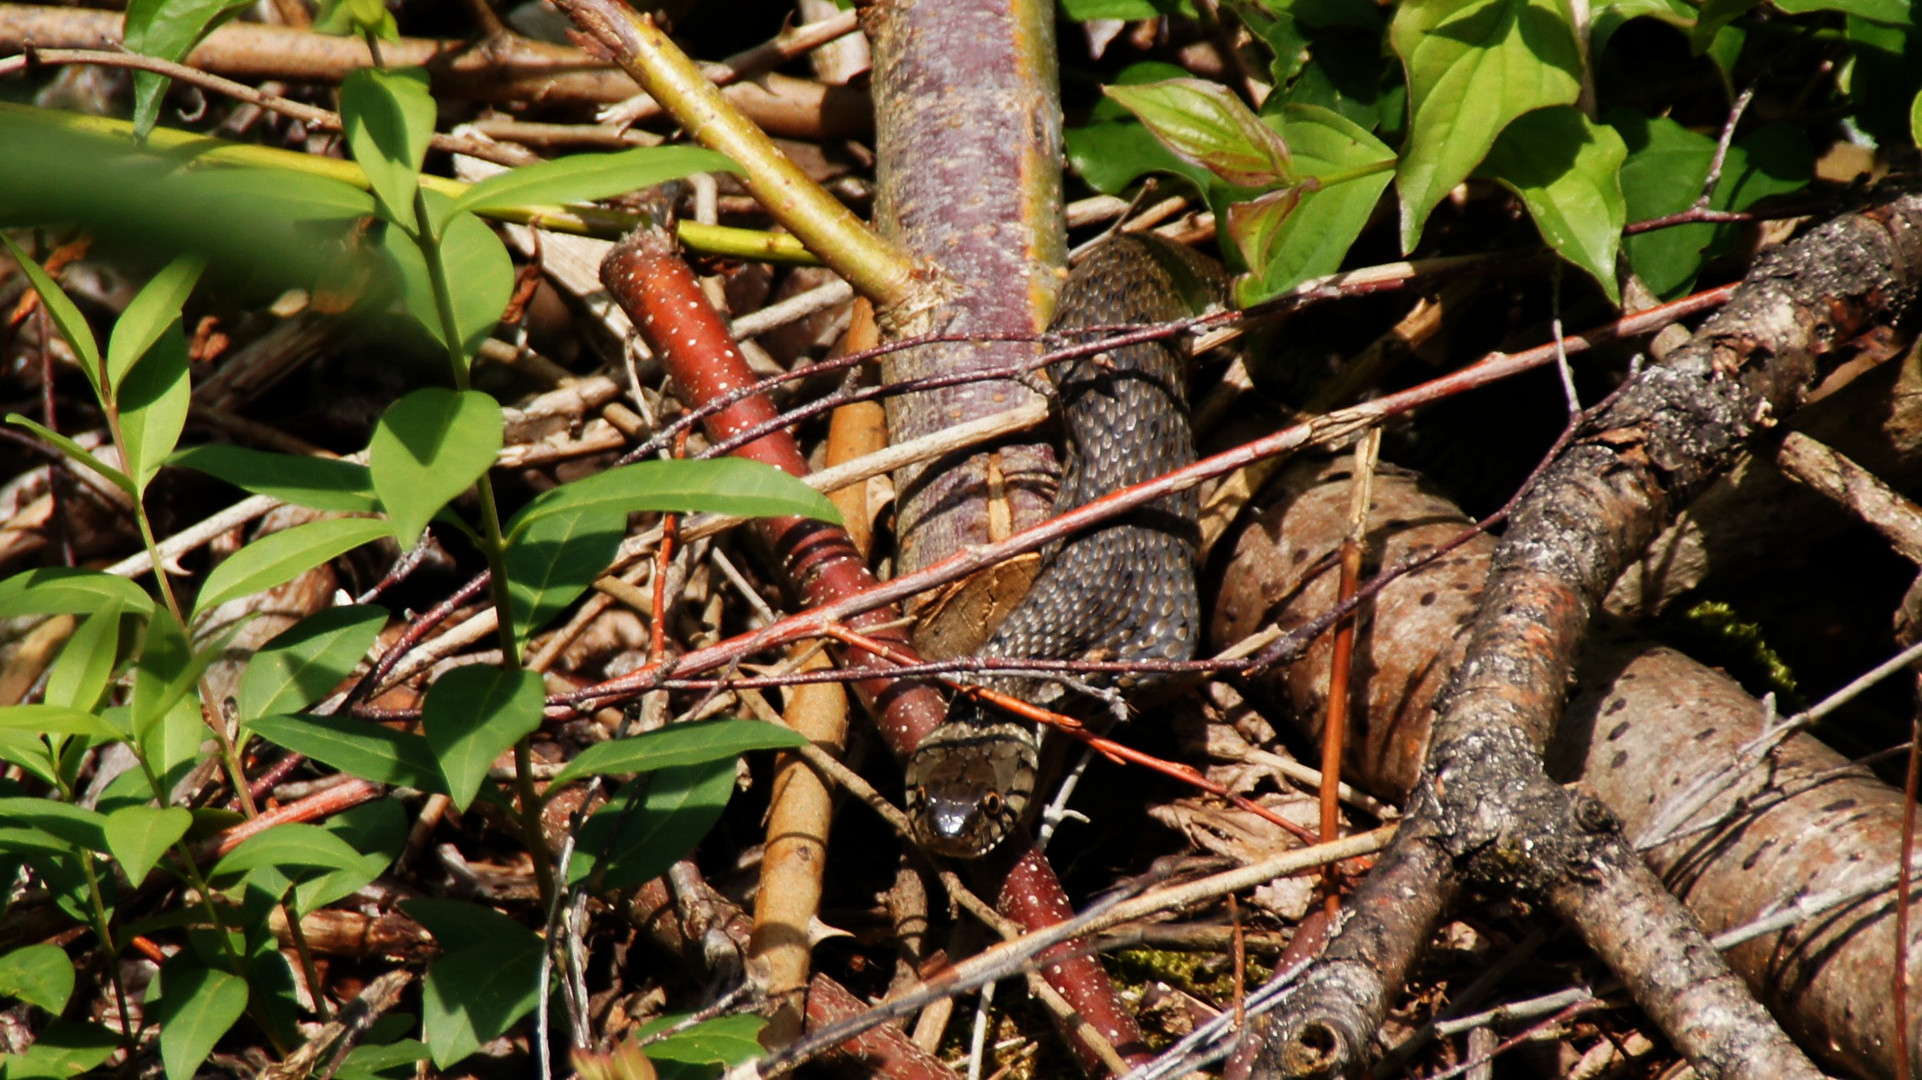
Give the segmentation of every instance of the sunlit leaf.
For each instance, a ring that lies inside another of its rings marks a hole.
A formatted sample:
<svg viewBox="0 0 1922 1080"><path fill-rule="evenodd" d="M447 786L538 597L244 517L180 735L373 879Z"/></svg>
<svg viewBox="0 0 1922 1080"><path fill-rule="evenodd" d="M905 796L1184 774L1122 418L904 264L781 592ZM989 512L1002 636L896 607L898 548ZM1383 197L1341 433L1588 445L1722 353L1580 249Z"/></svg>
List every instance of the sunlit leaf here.
<svg viewBox="0 0 1922 1080"><path fill-rule="evenodd" d="M1478 172L1501 182L1522 197L1544 240L1566 259L1585 271L1600 284L1612 303L1621 304L1615 268L1627 212L1618 174L1628 151L1614 129L1590 121L1572 105L1537 110L1520 117L1502 133Z"/></svg>
<svg viewBox="0 0 1922 1080"><path fill-rule="evenodd" d="M658 770L629 782L583 825L569 873L570 884L595 879L598 888L632 887L659 875L690 852L718 821L733 791L736 769L732 759Z"/></svg>
<svg viewBox="0 0 1922 1080"><path fill-rule="evenodd" d="M188 951L171 958L161 971L161 998L152 1004L152 1020L158 1025L162 1062L168 1080L191 1080L219 1040L243 1015L248 1001L248 984L239 976L201 966Z"/></svg>
<svg viewBox="0 0 1922 1080"><path fill-rule="evenodd" d="M118 660L122 609L117 603L109 602L76 626L49 672L42 700L48 706L64 706L89 713L99 702Z"/></svg>
<svg viewBox="0 0 1922 1080"><path fill-rule="evenodd" d="M192 253L179 257L155 275L128 304L116 322L109 339L106 360L109 387L118 387L128 372L155 345L170 326L181 321L183 305L193 290L207 264L204 256Z"/></svg>
<svg viewBox="0 0 1922 1080"><path fill-rule="evenodd" d="M44 614L90 614L112 605L138 615L145 615L154 609L154 601L140 586L128 578L80 568L49 567L13 575L0 581L0 618Z"/></svg>
<svg viewBox="0 0 1922 1080"><path fill-rule="evenodd" d="M571 513L545 514L515 530L508 542L505 561L514 632L523 639L546 624L576 600L611 563L625 535L625 514L581 510Z"/></svg>
<svg viewBox="0 0 1922 1080"><path fill-rule="evenodd" d="M545 515L590 511L623 514L637 512L715 512L747 517L804 516L839 524L842 519L830 500L796 478L770 466L740 458L728 457L703 460L645 461L615 468L554 488L536 497L511 519L506 531L515 532Z"/></svg>
<svg viewBox="0 0 1922 1080"><path fill-rule="evenodd" d="M431 791L441 790L440 774L433 753L424 737L350 717L269 715L250 720L246 729L276 744L354 776L372 782Z"/></svg>
<svg viewBox="0 0 1922 1080"><path fill-rule="evenodd" d="M101 358L97 342L90 327L73 302L39 264L30 258L8 237L0 234L0 242L5 245L38 294L54 324L73 349L97 396L102 395L101 374Z"/></svg>
<svg viewBox="0 0 1922 1080"><path fill-rule="evenodd" d="M1298 204L1263 234L1257 250L1243 250L1251 273L1239 286L1239 299L1244 307L1279 294L1308 279L1340 270L1348 251L1367 224L1393 174L1394 153L1384 144L1349 118L1317 106L1288 105L1277 115L1264 116L1264 122L1282 125L1294 150L1297 173L1316 182L1301 188Z"/></svg>
<svg viewBox="0 0 1922 1080"><path fill-rule="evenodd" d="M249 0L129 0L123 31L123 44L130 51L171 61L183 61L193 47L224 17L249 5ZM144 138L157 120L162 96L170 80L154 72L136 71L134 75L135 98L134 119L137 133Z"/></svg>
<svg viewBox="0 0 1922 1080"><path fill-rule="evenodd" d="M157 339L114 390L125 447L127 472L142 493L174 449L185 426L190 405L191 389L188 368L187 343L177 320L161 330Z"/></svg>
<svg viewBox="0 0 1922 1080"><path fill-rule="evenodd" d="M429 688L422 710L422 728L446 783L446 789L458 809L465 810L479 790L496 758L540 725L545 698L541 676L526 670L506 670L492 666L468 665L445 674Z"/></svg>
<svg viewBox="0 0 1922 1080"><path fill-rule="evenodd" d="M786 748L804 745L807 739L791 729L762 721L718 720L678 724L642 734L590 745L550 781L556 786L590 775L635 773L733 758L750 750Z"/></svg>
<svg viewBox="0 0 1922 1080"><path fill-rule="evenodd" d="M457 198L447 212L483 211L512 206L592 201L634 191L693 174L719 171L740 172L740 167L724 154L697 147L679 145L639 148L607 154L578 154L528 165L489 177L473 186Z"/></svg>
<svg viewBox="0 0 1922 1080"><path fill-rule="evenodd" d="M354 158L368 176L373 190L393 221L411 230L415 219L415 198L420 170L434 129L435 109L426 69L361 67L353 70L341 84L339 97L345 135Z"/></svg>
<svg viewBox="0 0 1922 1080"><path fill-rule="evenodd" d="M324 696L353 671L377 637L389 614L383 608L371 606L338 606L315 613L283 631L256 652L249 661L236 696L242 722L270 714L296 712Z"/></svg>
<svg viewBox="0 0 1922 1080"><path fill-rule="evenodd" d="M228 600L266 590L283 583L350 550L390 534L389 523L373 518L338 518L305 523L258 538L235 552L210 572L196 601L196 612L203 613Z"/></svg>
<svg viewBox="0 0 1922 1080"><path fill-rule="evenodd" d="M63 1010L72 993L74 985L74 964L62 948L49 944L34 944L18 948L0 958L0 996L17 998L56 1016Z"/></svg>
<svg viewBox="0 0 1922 1080"><path fill-rule="evenodd" d="M1541 107L1574 103L1579 92L1582 63L1565 0L1428 0L1400 5L1391 24L1390 41L1406 67L1411 97L1411 125L1396 176L1402 209L1401 241L1404 252L1414 250L1430 211L1479 164L1503 129L1516 118Z"/></svg>
<svg viewBox="0 0 1922 1080"><path fill-rule="evenodd" d="M253 493L271 496L293 504L324 511L367 512L376 508L370 476L365 465L318 457L282 454L227 444L210 444L181 449L170 456L167 463L204 472Z"/></svg>
<svg viewBox="0 0 1922 1080"><path fill-rule="evenodd" d="M1261 123L1254 113L1228 90L1217 83L1183 77L1150 84L1104 87L1104 92L1134 114L1172 153L1182 160L1207 168L1226 182L1241 187L1259 188L1294 180L1288 147L1280 135Z"/></svg>
<svg viewBox="0 0 1922 1080"><path fill-rule="evenodd" d="M138 495L133 480L125 473L108 465L92 453L69 438L45 427L39 423L19 414L8 414L5 419L7 423L26 428L66 455L69 459L85 467L104 478L127 494L130 498Z"/></svg>
<svg viewBox="0 0 1922 1080"><path fill-rule="evenodd" d="M192 815L185 809L177 807L130 806L119 809L108 815L104 827L105 838L110 851L132 884L139 885L166 851L184 836L192 823Z"/></svg>
<svg viewBox="0 0 1922 1080"><path fill-rule="evenodd" d="M393 533L403 548L412 547L433 515L450 500L467 490L492 464L502 445L503 426L499 404L481 392L426 388L412 392L389 407L378 424L368 449L370 477L391 522Z"/></svg>

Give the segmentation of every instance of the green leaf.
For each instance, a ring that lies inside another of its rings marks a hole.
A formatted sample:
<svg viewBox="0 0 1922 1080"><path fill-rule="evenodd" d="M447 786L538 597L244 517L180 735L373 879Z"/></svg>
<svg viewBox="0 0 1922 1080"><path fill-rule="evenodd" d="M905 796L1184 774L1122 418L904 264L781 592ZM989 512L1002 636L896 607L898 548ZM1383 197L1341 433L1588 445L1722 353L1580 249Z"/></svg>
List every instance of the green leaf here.
<svg viewBox="0 0 1922 1080"><path fill-rule="evenodd" d="M105 839L111 854L120 864L130 883L139 886L164 853L185 835L193 820L189 811L178 807L131 806L121 808L108 815L104 827Z"/></svg>
<svg viewBox="0 0 1922 1080"><path fill-rule="evenodd" d="M266 495L293 504L319 510L355 513L377 509L370 477L365 465L318 457L274 453L226 444L212 444L181 449L168 458L167 464L196 469L255 494Z"/></svg>
<svg viewBox="0 0 1922 1080"><path fill-rule="evenodd" d="M757 1039L766 1022L764 1018L749 1014L717 1017L700 1022L674 1034L647 1043L643 1049L647 1057L654 1060L690 1064L710 1064L733 1065L756 1059L766 1052ZM644 1026L635 1034L640 1040L685 1020L685 1016L660 1018Z"/></svg>
<svg viewBox="0 0 1922 1080"><path fill-rule="evenodd" d="M416 1075L415 1063L430 1057L430 1048L420 1040L407 1039L383 1045L359 1045L352 1050L335 1074L335 1080L402 1080Z"/></svg>
<svg viewBox="0 0 1922 1080"><path fill-rule="evenodd" d="M1060 0L1061 13L1071 21L1082 22L1104 19L1135 21L1158 18L1164 15L1177 15L1193 18L1196 14L1191 0Z"/></svg>
<svg viewBox="0 0 1922 1080"><path fill-rule="evenodd" d="M422 985L423 1035L437 1067L444 1069L476 1052L482 1045L503 1034L538 1003L540 939L523 928L514 937L444 955L431 965Z"/></svg>
<svg viewBox="0 0 1922 1080"><path fill-rule="evenodd" d="M440 776L433 752L423 736L348 717L267 715L253 720L246 726L251 732L285 748L369 782L409 787L427 791L440 791Z"/></svg>
<svg viewBox="0 0 1922 1080"><path fill-rule="evenodd" d="M380 419L368 449L370 477L390 520L395 537L403 548L413 547L429 520L449 501L469 488L493 463L503 443L503 424L499 404L481 392L426 388L412 392L392 405Z"/></svg>
<svg viewBox="0 0 1922 1080"><path fill-rule="evenodd" d="M720 171L740 173L740 167L724 154L694 146L642 147L614 153L572 155L517 168L480 181L454 200L448 214L464 211L482 212L506 207L591 201L619 195L693 174Z"/></svg>
<svg viewBox="0 0 1922 1080"><path fill-rule="evenodd" d="M129 51L172 61L181 61L215 24L225 16L249 5L247 0L129 0L122 41ZM162 96L170 80L156 73L137 70L134 75L135 97L134 119L137 138L145 139L157 120Z"/></svg>
<svg viewBox="0 0 1922 1080"><path fill-rule="evenodd" d="M452 953L475 947L484 947L497 941L513 941L530 932L517 921L493 908L467 901L445 899L418 898L401 901L399 905L406 914L422 924L432 935L443 952Z"/></svg>
<svg viewBox="0 0 1922 1080"><path fill-rule="evenodd" d="M1226 232L1250 270L1250 281L1266 278L1266 267L1275 260L1282 242L1291 232L1286 228L1303 197L1304 187L1299 185L1273 190L1254 199L1229 204L1225 217Z"/></svg>
<svg viewBox="0 0 1922 1080"><path fill-rule="evenodd" d="M220 859L209 875L214 881L237 876L262 867L331 871L361 869L363 856L339 837L318 826L289 822L273 826L247 839Z"/></svg>
<svg viewBox="0 0 1922 1080"><path fill-rule="evenodd" d="M569 882L573 885L595 877L598 888L618 889L638 885L666 871L675 862L689 854L719 819L733 790L736 771L732 759L703 764L662 769L631 781L583 825L575 858L570 865Z"/></svg>
<svg viewBox="0 0 1922 1080"><path fill-rule="evenodd" d="M224 1034L237 1022L246 1009L248 994L247 982L238 976L202 966L185 950L163 966L161 997L153 1006L153 1020L158 1024L162 1062L168 1080L190 1080Z"/></svg>
<svg viewBox="0 0 1922 1080"><path fill-rule="evenodd" d="M1912 102L1910 113L1910 130L1912 142L1922 147L1922 92L1918 92Z"/></svg>
<svg viewBox="0 0 1922 1080"><path fill-rule="evenodd" d="M63 706L90 713L99 702L118 662L122 609L118 603L109 602L77 625L48 674L43 700L49 706Z"/></svg>
<svg viewBox="0 0 1922 1080"><path fill-rule="evenodd" d="M211 571L203 585L194 609L200 615L227 601L278 586L347 551L390 534L389 523L373 518L338 518L306 523L258 538L235 552Z"/></svg>
<svg viewBox="0 0 1922 1080"><path fill-rule="evenodd" d="M446 789L458 810L465 810L479 790L496 758L541 725L545 696L540 675L524 670L506 670L490 666L470 665L448 672L430 687L422 707L422 728L446 783Z"/></svg>
<svg viewBox="0 0 1922 1080"><path fill-rule="evenodd" d="M1654 219L1686 210L1698 200L1716 144L1712 137L1688 131L1668 118L1650 118L1629 109L1614 110L1604 119L1619 133L1629 153L1619 173L1629 221ZM1801 190L1812 174L1813 160L1804 135L1787 124L1769 123L1731 144L1720 180L1708 204L1715 210L1741 210L1768 196ZM1622 246L1636 274L1663 300L1686 294L1704 262L1727 249L1737 234L1733 225L1690 224L1649 231L1626 237Z"/></svg>
<svg viewBox="0 0 1922 1080"><path fill-rule="evenodd" d="M73 707L48 704L30 704L0 707L0 728L11 730L61 735L83 735L96 738L117 739L120 733L91 711Z"/></svg>
<svg viewBox="0 0 1922 1080"><path fill-rule="evenodd" d="M1507 127L1478 171L1503 183L1523 199L1544 240L1562 256L1591 275L1617 307L1621 301L1615 269L1627 209L1617 175L1628 153L1619 135L1610 127L1593 123L1573 106L1557 106L1525 114Z"/></svg>
<svg viewBox="0 0 1922 1080"><path fill-rule="evenodd" d="M611 563L625 535L624 515L584 511L542 515L515 532L508 542L505 561L514 634L522 640L551 620L581 595Z"/></svg>
<svg viewBox="0 0 1922 1080"><path fill-rule="evenodd" d="M104 398L101 381L102 371L100 352L91 328L72 301L39 264L27 256L10 238L0 236L3 243L40 297L56 327L68 342L81 362L82 370L93 386L96 396Z"/></svg>
<svg viewBox="0 0 1922 1080"><path fill-rule="evenodd" d="M1774 6L1789 14L1805 14L1823 11L1837 11L1848 15L1896 26L1912 26L1914 14L1910 0L1773 0Z"/></svg>
<svg viewBox="0 0 1922 1080"><path fill-rule="evenodd" d="M359 853L359 861L352 867L323 873L299 882L294 889L293 904L298 913L317 910L353 894L379 877L402 851L409 831L409 820L399 800L382 799L350 809L329 819L323 828Z"/></svg>
<svg viewBox="0 0 1922 1080"><path fill-rule="evenodd" d="M607 741L590 746L565 766L550 782L555 787L590 775L628 774L732 759L750 750L790 748L805 745L807 739L791 729L760 721L725 719L673 725L640 735Z"/></svg>
<svg viewBox="0 0 1922 1080"><path fill-rule="evenodd" d="M431 219L444 231L434 246L451 287L450 299L462 354L471 359L495 329L513 290L514 270L511 258L491 228L470 213L446 215L452 200L436 191L424 192ZM422 248L389 233L382 248L397 279L400 306L418 321L434 341L445 344L444 329Z"/></svg>
<svg viewBox="0 0 1922 1080"><path fill-rule="evenodd" d="M1306 186L1300 191L1298 205L1258 231L1252 229L1241 250L1251 273L1238 288L1244 306L1281 294L1304 280L1337 271L1373 212L1392 175L1393 151L1355 122L1328 109L1309 105L1288 105L1279 114L1263 117L1265 123L1282 125L1294 150L1297 172L1316 181L1319 187ZM1239 244L1244 237L1232 224L1235 207L1229 206L1230 231Z"/></svg>
<svg viewBox="0 0 1922 1080"><path fill-rule="evenodd" d="M545 515L593 511L623 516L633 512L715 512L747 517L804 516L839 524L842 518L829 499L797 479L770 466L740 458L730 457L702 460L646 461L611 469L541 493L511 519L506 531L512 535Z"/></svg>
<svg viewBox="0 0 1922 1080"><path fill-rule="evenodd" d="M106 464L93 454L65 436L55 432L28 418L16 413L9 413L5 418L7 423L27 428L65 454L68 458L100 475L132 498L138 495L133 480L126 474Z"/></svg>
<svg viewBox="0 0 1922 1080"><path fill-rule="evenodd" d="M1686 31L1692 28L1696 21L1696 10L1681 0L1606 0L1591 6L1591 26L1589 36L1590 58L1599 58L1616 31L1632 19L1643 17L1653 18Z"/></svg>
<svg viewBox="0 0 1922 1080"><path fill-rule="evenodd" d="M342 83L339 96L345 135L356 162L365 170L373 190L393 221L413 231L419 174L433 131L436 111L426 70L416 67L393 69L365 67L353 70Z"/></svg>
<svg viewBox="0 0 1922 1080"><path fill-rule="evenodd" d="M119 1035L99 1025L54 1020L36 1037L32 1046L23 1053L4 1058L8 1080L56 1080L83 1075L99 1067L123 1045Z"/></svg>
<svg viewBox="0 0 1922 1080"><path fill-rule="evenodd" d="M1211 82L1186 77L1151 84L1103 87L1105 93L1135 115L1178 159L1206 168L1234 186L1259 188L1292 181L1295 177L1287 144L1226 88Z"/></svg>
<svg viewBox="0 0 1922 1080"><path fill-rule="evenodd" d="M1573 103L1579 94L1582 65L1565 0L1428 0L1400 5L1391 24L1390 41L1405 65L1411 93L1411 124L1397 176L1402 211L1401 242L1404 253L1414 250L1430 211L1479 164L1503 129L1518 116L1542 107Z"/></svg>
<svg viewBox="0 0 1922 1080"><path fill-rule="evenodd" d="M96 811L49 799L16 796L0 798L0 819L14 826L32 827L50 835L61 841L87 850L108 853L105 831L106 816Z"/></svg>
<svg viewBox="0 0 1922 1080"><path fill-rule="evenodd" d="M56 1016L65 1008L74 987L74 965L62 948L48 944L35 944L16 949L0 958L0 996L17 998Z"/></svg>
<svg viewBox="0 0 1922 1080"><path fill-rule="evenodd" d="M127 578L98 571L75 568L54 567L33 570L0 580L0 618L47 614L89 614L115 606L143 617L154 610L154 601L139 585Z"/></svg>
<svg viewBox="0 0 1922 1080"><path fill-rule="evenodd" d="M177 320L163 329L154 343L114 391L125 447L127 473L133 480L141 493L174 449L185 426L191 398L187 343Z"/></svg>
<svg viewBox="0 0 1922 1080"><path fill-rule="evenodd" d="M324 609L283 631L256 652L248 664L237 693L237 704L242 722L270 714L297 712L328 694L353 671L377 637L389 614L385 609L369 604Z"/></svg>
<svg viewBox="0 0 1922 1080"><path fill-rule="evenodd" d="M194 653L184 628L171 613L162 608L150 620L140 656L135 665L131 702L132 732L143 745L155 732L155 727L194 691L199 676L219 653L213 648ZM194 727L205 733L198 719L198 701L194 699Z"/></svg>
<svg viewBox="0 0 1922 1080"><path fill-rule="evenodd" d="M15 765L50 785L57 785L59 775L54 763L52 749L37 734L0 727L0 761Z"/></svg>
<svg viewBox="0 0 1922 1080"><path fill-rule="evenodd" d="M110 336L106 357L109 388L117 388L136 363L146 355L168 329L181 321L183 308L206 265L205 256L192 253L179 257L151 278L120 315Z"/></svg>
<svg viewBox="0 0 1922 1080"><path fill-rule="evenodd" d="M396 19L381 0L320 0L313 28L318 33L359 36L370 32L382 40L399 41L400 37Z"/></svg>
<svg viewBox="0 0 1922 1080"><path fill-rule="evenodd" d="M541 939L527 928L492 909L461 901L414 899L403 901L400 908L427 928L445 952L430 968L423 986L424 1035L438 1066L445 1068L504 1032L533 1006L537 996Z"/></svg>

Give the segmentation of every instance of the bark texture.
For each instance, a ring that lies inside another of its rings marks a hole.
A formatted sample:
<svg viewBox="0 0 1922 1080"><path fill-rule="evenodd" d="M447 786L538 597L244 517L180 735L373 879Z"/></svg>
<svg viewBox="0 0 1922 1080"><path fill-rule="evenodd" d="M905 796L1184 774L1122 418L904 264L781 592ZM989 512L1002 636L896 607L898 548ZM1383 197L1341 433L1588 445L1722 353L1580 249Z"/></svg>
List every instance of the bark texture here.
<svg viewBox="0 0 1922 1080"><path fill-rule="evenodd" d="M1036 0L892 0L872 8L865 25L873 43L878 187L874 219L879 228L948 280L953 298L939 309L880 313L889 336L939 333L1035 337L1046 327L1066 263L1057 157L1061 139L1050 4ZM911 573L974 543L999 538L1048 518L1059 471L1051 445L1027 436L955 462L937 462L897 474L898 570ZM927 655L943 657L970 652L1025 591L1036 561L1028 558L1003 566L909 608L924 619L915 641ZM1035 391L1017 382L996 380L906 395L887 401L891 438L897 443L1026 403ZM1003 365L1037 355L1035 343L983 341L925 347L893 354L882 368L888 382Z"/></svg>
<svg viewBox="0 0 1922 1080"><path fill-rule="evenodd" d="M1401 866L1442 865L1447 873L1544 897L1612 967L1702 1076L1814 1076L1814 1069L1733 979L1717 954L1621 840L1600 804L1566 792L1545 773L1539 754L1553 732L1590 623L1611 583L1677 508L1714 478L1746 444L1801 404L1828 354L1907 311L1922 264L1922 201L1903 195L1876 211L1840 218L1761 258L1730 303L1662 365L1648 369L1580 433L1519 506L1498 546L1460 665L1438 702L1424 768L1411 793L1411 814L1382 863L1391 872L1365 883L1342 935L1388 932L1375 914L1385 889L1400 888ZM1320 966L1274 1018L1272 1037L1257 1063L1266 1075L1296 1075L1351 1068L1367 1055L1367 1043L1329 1044L1330 1033L1374 1030L1384 995L1327 994ZM1394 932L1428 931L1398 919Z"/></svg>
<svg viewBox="0 0 1922 1080"><path fill-rule="evenodd" d="M1807 896L1886 878L1899 846L1901 796L1807 735L1796 735L1688 820L1706 828L1642 853L1711 935L1739 926ZM1601 631L1577 672L1578 684L1548 758L1553 776L1582 779L1635 840L1676 804L1697 778L1729 765L1763 725L1764 706L1719 672L1619 630ZM1404 794L1423 757L1434 699L1460 660L1495 540L1479 536L1439 562L1387 586L1370 606L1358 635L1354 694L1368 705L1343 778L1388 796ZM1895 1076L1892 1033L1893 889L1885 884L1859 901L1729 950L1729 962L1793 1035L1826 1063L1863 1076ZM1335 547L1349 502L1347 461L1297 461L1264 494L1265 504L1239 535L1211 634L1222 645L1267 621L1296 625L1333 603L1336 576L1321 558ZM1284 1047L1292 1073L1309 1074L1333 1062L1316 1047L1365 1047L1373 1031L1350 1020L1389 1006L1369 1002L1400 983L1424 937L1400 924L1433 925L1451 880L1439 864L1400 862L1383 866L1402 878L1367 895L1386 910L1330 943L1321 982L1370 1006L1333 1018L1341 1024ZM1404 470L1384 468L1377 476L1369 542L1385 566L1431 549L1468 525L1460 510ZM1306 734L1317 738L1331 650L1324 639L1294 663L1254 682L1258 697ZM1922 955L1922 925L1912 931L1911 955Z"/></svg>

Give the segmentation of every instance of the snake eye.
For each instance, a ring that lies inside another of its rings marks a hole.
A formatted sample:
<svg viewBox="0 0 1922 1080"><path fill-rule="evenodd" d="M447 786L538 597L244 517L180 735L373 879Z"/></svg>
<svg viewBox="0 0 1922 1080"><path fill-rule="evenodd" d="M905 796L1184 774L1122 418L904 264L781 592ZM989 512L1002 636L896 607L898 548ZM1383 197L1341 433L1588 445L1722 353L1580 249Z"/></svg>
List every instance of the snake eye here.
<svg viewBox="0 0 1922 1080"><path fill-rule="evenodd" d="M987 813L992 816L999 816L1003 809L1004 802L1002 797L999 793L990 791L982 797L982 806Z"/></svg>

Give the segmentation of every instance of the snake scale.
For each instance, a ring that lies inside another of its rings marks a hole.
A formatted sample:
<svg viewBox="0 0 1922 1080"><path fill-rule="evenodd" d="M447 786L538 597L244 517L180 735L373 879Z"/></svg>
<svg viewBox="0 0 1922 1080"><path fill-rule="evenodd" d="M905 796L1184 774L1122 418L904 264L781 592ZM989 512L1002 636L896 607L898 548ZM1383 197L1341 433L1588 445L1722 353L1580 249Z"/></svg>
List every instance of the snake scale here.
<svg viewBox="0 0 1922 1080"><path fill-rule="evenodd" d="M1076 534L1043 552L1043 564L1028 593L979 652L988 657L1126 661L1191 659L1199 637L1199 605L1193 570L1199 497L1191 488ZM1055 391L1065 437L1064 476L1054 504L1057 515L1195 460L1186 398L1187 356L1175 341L1132 344L1065 362L1055 370ZM921 844L957 859L978 857L994 849L1018 827L1037 783L1038 739L1032 725L963 692L952 702L948 720L921 742L906 770L907 808ZM1159 323L1186 317L1221 299L1227 278L1219 266L1182 246L1119 234L1095 247L1064 284L1049 335L1070 342L1085 328ZM1071 691L1054 678L1011 675L980 680L982 685L1046 708L1059 708ZM1139 690L1155 681L1151 676L1124 676L1108 684L1119 690Z"/></svg>

